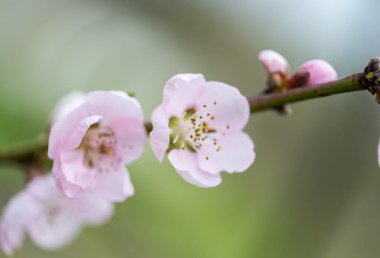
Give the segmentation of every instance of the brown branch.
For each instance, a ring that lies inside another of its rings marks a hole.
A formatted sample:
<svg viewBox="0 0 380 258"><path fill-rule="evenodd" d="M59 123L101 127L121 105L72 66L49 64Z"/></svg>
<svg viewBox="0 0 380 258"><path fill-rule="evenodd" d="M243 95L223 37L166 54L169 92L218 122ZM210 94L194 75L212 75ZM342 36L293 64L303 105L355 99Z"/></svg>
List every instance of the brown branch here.
<svg viewBox="0 0 380 258"><path fill-rule="evenodd" d="M277 107L286 104L317 98L343 93L354 91L366 90L367 86L364 85L363 80L363 73L358 73L343 78L338 80L323 84L317 85L308 86L300 88L291 89L286 91L267 94L264 93L248 97L247 98L250 105L251 113L254 113L276 108Z"/></svg>
<svg viewBox="0 0 380 258"><path fill-rule="evenodd" d="M325 84L315 85L292 89L281 92L267 93L261 93L253 96L247 97L250 107L251 113L261 112L267 110L275 109L283 105L295 102L355 91L369 90L380 101L380 59L376 58L370 60L363 73L357 73ZM0 163L12 163L18 165L28 165L41 160L41 157L46 157L48 146L48 134L44 133L32 140L12 146L6 148L0 149ZM145 126L148 133L152 130L152 124L146 121Z"/></svg>

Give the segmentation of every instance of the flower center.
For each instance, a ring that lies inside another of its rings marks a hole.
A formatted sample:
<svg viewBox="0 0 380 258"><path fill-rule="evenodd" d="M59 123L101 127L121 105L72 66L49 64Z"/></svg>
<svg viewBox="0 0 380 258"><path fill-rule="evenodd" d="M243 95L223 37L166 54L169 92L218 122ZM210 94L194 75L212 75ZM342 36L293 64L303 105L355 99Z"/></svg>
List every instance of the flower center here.
<svg viewBox="0 0 380 258"><path fill-rule="evenodd" d="M86 165L92 168L97 168L100 172L107 171L114 168L121 162L121 158L119 156L117 152L117 140L112 129L108 127L102 127L98 122L89 128L86 133L81 143L80 147L84 152L84 157Z"/></svg>
<svg viewBox="0 0 380 258"><path fill-rule="evenodd" d="M219 152L221 150L221 146L219 146L217 136L217 131L210 126L208 122L211 120L215 120L215 116L209 113L202 115L198 114L195 108L190 108L183 113L181 117L174 116L170 118L169 123L169 127L171 128L172 132L170 136L170 145L169 149L176 149L189 150L195 152L201 149L206 144L211 144L215 150L215 151Z"/></svg>

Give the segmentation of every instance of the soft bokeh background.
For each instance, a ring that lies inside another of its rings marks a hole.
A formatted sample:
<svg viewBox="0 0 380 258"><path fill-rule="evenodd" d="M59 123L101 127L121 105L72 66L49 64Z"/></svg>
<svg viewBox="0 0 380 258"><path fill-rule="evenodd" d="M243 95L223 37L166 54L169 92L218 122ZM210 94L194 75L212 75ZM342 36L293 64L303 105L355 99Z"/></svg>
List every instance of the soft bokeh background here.
<svg viewBox="0 0 380 258"><path fill-rule="evenodd" d="M161 99L162 86L171 75L182 72L201 72L210 80L220 80L236 86L246 95L262 91L266 75L256 59L260 50L269 48L277 50L288 58L293 70L301 63L312 58L324 58L334 65L341 76L361 71L369 59L380 54L378 13L380 2L376 0L348 1L343 0L295 1L270 0L264 1L158 1L150 0L116 1L0 0L0 147L31 138L44 129L51 109L60 97L71 90L117 89L134 92L144 108L147 119ZM183 181L166 161L159 166L149 147L141 160L129 167L136 190L134 197L118 205L114 218L106 226L86 229L69 247L53 253L40 250L27 240L23 249L17 252L16 257L171 257L302 258L306 257L345 258L371 258L380 256L380 170L377 163L377 146L379 135L379 107L365 91L305 102L293 105L294 115L281 118L272 111L253 115L247 129L256 144L257 160L249 170L242 174L225 176L223 184L213 189L199 189ZM23 186L23 174L16 169L0 168L0 208Z"/></svg>

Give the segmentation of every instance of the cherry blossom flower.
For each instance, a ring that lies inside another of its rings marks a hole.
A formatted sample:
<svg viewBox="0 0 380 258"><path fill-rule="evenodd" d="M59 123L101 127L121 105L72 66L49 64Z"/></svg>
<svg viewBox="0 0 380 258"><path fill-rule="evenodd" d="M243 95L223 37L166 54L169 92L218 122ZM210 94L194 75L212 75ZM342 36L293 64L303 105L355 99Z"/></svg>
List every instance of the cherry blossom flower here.
<svg viewBox="0 0 380 258"><path fill-rule="evenodd" d="M41 248L47 250L55 250L63 247L73 240L78 234L82 226L87 225L99 225L104 223L110 218L113 213L113 204L87 196L77 199L69 199L59 192L54 184L51 174L33 179L24 190L15 195L6 206L3 212L0 223L0 245L3 251L8 255L12 255L15 249L21 248L25 234L27 233L35 244Z"/></svg>
<svg viewBox="0 0 380 258"><path fill-rule="evenodd" d="M272 76L276 74L276 73L280 73L282 79L278 84L285 83L286 85L286 81L292 81L292 77L293 77L299 78L300 74L305 76L306 73L307 79L305 83L300 86L319 84L328 82L337 79L337 74L334 68L327 62L323 60L319 59L314 59L307 62L301 65L296 71L293 76L288 75L289 71L289 67L288 63L284 57L280 54L272 50L264 50L259 53L258 59L264 67L267 72Z"/></svg>
<svg viewBox="0 0 380 258"><path fill-rule="evenodd" d="M206 82L202 74L177 74L165 84L162 103L156 108L151 117L153 129L150 135L151 147L158 160L162 162L165 152L168 152L168 158L177 171L185 180L199 187L212 187L221 183L221 172L225 171L229 173L245 171L253 162L255 158L253 142L248 135L242 131L249 118L250 111L247 99L235 88L221 82L210 81Z"/></svg>
<svg viewBox="0 0 380 258"><path fill-rule="evenodd" d="M68 197L79 197L85 194L90 194L98 198L110 201L122 201L135 193L125 166L139 158L145 150L146 136L142 110L138 102L123 92L109 91L95 91L86 95L81 104L67 102L67 106L72 110L60 118L53 126L50 133L48 155L53 161L53 172L58 188ZM64 110L63 106L57 110Z"/></svg>

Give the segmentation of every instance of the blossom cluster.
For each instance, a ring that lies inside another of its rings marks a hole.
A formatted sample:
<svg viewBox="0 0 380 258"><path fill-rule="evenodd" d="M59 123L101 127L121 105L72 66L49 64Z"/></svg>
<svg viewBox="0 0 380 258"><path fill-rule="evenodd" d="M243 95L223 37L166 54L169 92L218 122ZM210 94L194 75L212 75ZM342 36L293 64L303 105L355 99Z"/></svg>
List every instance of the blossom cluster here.
<svg viewBox="0 0 380 258"><path fill-rule="evenodd" d="M112 215L114 203L124 201L135 193L126 165L139 159L143 154L146 146L147 132L142 108L138 101L124 92L116 91L95 91L87 94L76 92L69 94L58 103L51 116L48 157L53 160L52 174L41 175L32 179L22 191L15 195L5 208L0 223L0 244L4 252L9 255L13 254L14 250L20 247L26 233L31 237L35 244L44 249L51 250L58 249L72 241L84 225L99 225L109 220ZM164 87L162 102L153 112L151 116L152 129L149 136L151 147L158 161L162 162L165 154L177 173L189 183L199 187L214 187L222 183L222 173L241 173L248 169L255 160L254 144L250 136L243 131L249 120L250 110L247 98L242 95L236 87L218 81L207 81L202 74L177 74L168 80ZM290 85L299 87L328 81L337 78L334 69L324 61L314 60L302 65L292 77L288 77L288 65L285 59L276 52L268 50L260 53L259 58L267 71L272 84L276 81L274 89L278 90L281 85ZM301 74L305 79L302 86L293 79Z"/></svg>

